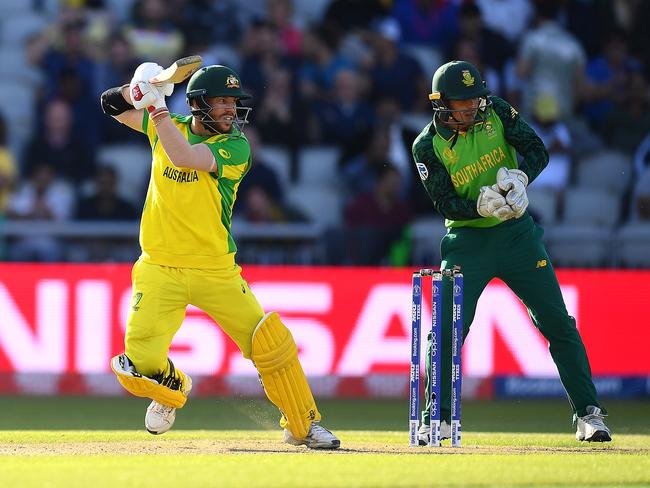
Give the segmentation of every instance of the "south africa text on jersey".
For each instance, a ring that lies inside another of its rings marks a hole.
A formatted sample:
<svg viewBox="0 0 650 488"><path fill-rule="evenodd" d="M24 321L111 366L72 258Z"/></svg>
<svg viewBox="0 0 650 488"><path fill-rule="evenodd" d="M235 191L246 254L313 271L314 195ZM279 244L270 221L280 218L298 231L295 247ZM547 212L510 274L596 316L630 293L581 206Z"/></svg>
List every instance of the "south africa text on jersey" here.
<svg viewBox="0 0 650 488"><path fill-rule="evenodd" d="M198 181L198 174L196 170L190 171L182 171L168 167L165 167L163 174L166 177L179 183L190 182Z"/></svg>

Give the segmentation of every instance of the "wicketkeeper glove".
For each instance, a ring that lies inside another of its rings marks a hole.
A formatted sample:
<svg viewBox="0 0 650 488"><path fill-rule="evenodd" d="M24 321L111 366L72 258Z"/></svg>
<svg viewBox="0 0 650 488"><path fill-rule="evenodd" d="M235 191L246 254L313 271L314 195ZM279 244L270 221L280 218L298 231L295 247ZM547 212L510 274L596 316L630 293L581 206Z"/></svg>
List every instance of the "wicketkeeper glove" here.
<svg viewBox="0 0 650 488"><path fill-rule="evenodd" d="M497 183L498 189L505 193L505 200L514 212L514 217L518 218L522 216L528 206L529 202L526 191L528 181L528 177L523 171L516 169L508 169L502 166L497 173Z"/></svg>
<svg viewBox="0 0 650 488"><path fill-rule="evenodd" d="M505 197L499 192L499 187L496 185L482 187L477 201L477 212L483 217L496 217L500 220L504 221L514 217L515 213L513 209L508 204Z"/></svg>

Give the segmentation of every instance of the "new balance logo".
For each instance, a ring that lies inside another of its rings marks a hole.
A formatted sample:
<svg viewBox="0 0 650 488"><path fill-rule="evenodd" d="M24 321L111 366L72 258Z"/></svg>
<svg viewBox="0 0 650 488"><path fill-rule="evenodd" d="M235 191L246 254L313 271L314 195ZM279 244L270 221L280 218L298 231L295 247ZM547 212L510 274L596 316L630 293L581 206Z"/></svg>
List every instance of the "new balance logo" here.
<svg viewBox="0 0 650 488"><path fill-rule="evenodd" d="M537 260L536 268L542 268L547 266L547 260L539 260L538 262Z"/></svg>

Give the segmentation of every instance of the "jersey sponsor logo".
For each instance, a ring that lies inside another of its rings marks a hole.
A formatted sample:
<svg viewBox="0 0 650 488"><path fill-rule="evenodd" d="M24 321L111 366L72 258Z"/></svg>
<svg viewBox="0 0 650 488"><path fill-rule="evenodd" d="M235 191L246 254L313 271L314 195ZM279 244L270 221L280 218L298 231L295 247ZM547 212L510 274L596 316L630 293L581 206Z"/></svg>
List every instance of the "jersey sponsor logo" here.
<svg viewBox="0 0 650 488"><path fill-rule="evenodd" d="M226 83L225 83L227 88L234 88L236 89L240 87L240 85L239 81L235 76L231 74L226 79Z"/></svg>
<svg viewBox="0 0 650 488"><path fill-rule="evenodd" d="M138 292L133 295L131 306L131 307L133 311L138 311L140 307L139 308L139 304L141 301L143 296L143 292Z"/></svg>
<svg viewBox="0 0 650 488"><path fill-rule="evenodd" d="M470 87L474 85L475 81L475 79L471 74L469 70L462 70L462 81L465 86Z"/></svg>
<svg viewBox="0 0 650 488"><path fill-rule="evenodd" d="M548 266L547 265L547 260L545 259L541 260L538 260L536 266L536 268L540 268Z"/></svg>
<svg viewBox="0 0 650 488"><path fill-rule="evenodd" d="M219 148L218 151L219 155L226 159L230 159L231 157L231 153L228 151L222 148Z"/></svg>
<svg viewBox="0 0 650 488"><path fill-rule="evenodd" d="M514 119L518 114L518 113L512 106L510 111L511 113L511 118Z"/></svg>
<svg viewBox="0 0 650 488"><path fill-rule="evenodd" d="M473 180L481 174L487 172L491 169L502 165L498 164L506 160L506 154L500 146L482 155L474 162L465 166L457 171L451 174L451 179L455 188L471 183Z"/></svg>
<svg viewBox="0 0 650 488"><path fill-rule="evenodd" d="M428 177L428 169L424 163L416 163L416 164L421 180L425 181Z"/></svg>
<svg viewBox="0 0 650 488"><path fill-rule="evenodd" d="M449 162L450 164L454 164L458 161L459 157L453 148L449 147L445 147L443 151L443 158Z"/></svg>
<svg viewBox="0 0 650 488"><path fill-rule="evenodd" d="M188 171L181 171L177 169L173 169L169 167L166 167L162 175L178 183L193 182L198 181L198 174L196 170Z"/></svg>

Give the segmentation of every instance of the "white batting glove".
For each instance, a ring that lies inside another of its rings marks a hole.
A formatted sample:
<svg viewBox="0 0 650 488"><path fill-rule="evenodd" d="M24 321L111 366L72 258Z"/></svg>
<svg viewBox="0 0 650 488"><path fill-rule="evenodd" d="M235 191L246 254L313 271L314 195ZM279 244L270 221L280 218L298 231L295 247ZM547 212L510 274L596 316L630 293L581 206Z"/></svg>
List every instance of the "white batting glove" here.
<svg viewBox="0 0 650 488"><path fill-rule="evenodd" d="M135 109L148 109L151 111L162 108L166 108L165 96L170 96L173 92L174 85L170 83L159 86L152 84L148 80L160 73L164 69L156 63L142 63L137 68L131 81L129 86L131 98Z"/></svg>
<svg viewBox="0 0 650 488"><path fill-rule="evenodd" d="M522 217L529 203L526 191L528 181L528 177L523 171L516 169L508 169L502 166L497 173L497 183L498 189L505 193L505 198L507 203L513 210L516 218Z"/></svg>
<svg viewBox="0 0 650 488"><path fill-rule="evenodd" d="M477 212L483 217L496 217L503 222L515 216L515 211L507 204L505 197L501 194L497 185L490 186L482 186L477 202Z"/></svg>

